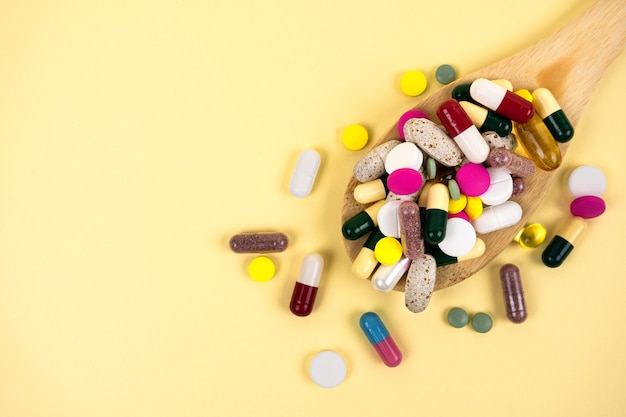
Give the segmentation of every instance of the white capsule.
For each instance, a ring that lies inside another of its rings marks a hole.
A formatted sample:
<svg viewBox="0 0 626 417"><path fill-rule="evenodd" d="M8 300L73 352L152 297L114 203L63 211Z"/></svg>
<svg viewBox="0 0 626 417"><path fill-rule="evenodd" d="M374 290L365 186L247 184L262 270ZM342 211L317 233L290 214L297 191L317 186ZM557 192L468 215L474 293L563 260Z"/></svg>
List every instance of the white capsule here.
<svg viewBox="0 0 626 417"><path fill-rule="evenodd" d="M482 214L476 219L472 220L472 224L477 233L483 234L502 229L516 224L522 219L522 209L520 205L513 201L508 201L498 205L488 207L484 209Z"/></svg>
<svg viewBox="0 0 626 417"><path fill-rule="evenodd" d="M319 168L321 162L321 158L318 152L312 149L301 152L291 177L289 188L292 195L298 198L303 198L309 195L314 184Z"/></svg>
<svg viewBox="0 0 626 417"><path fill-rule="evenodd" d="M506 168L498 168L491 167L487 168L490 178L490 185L486 192L479 196L482 202L486 205L492 206L501 204L507 201L511 196L513 192L513 180L509 172Z"/></svg>
<svg viewBox="0 0 626 417"><path fill-rule="evenodd" d="M410 267L411 261L409 258L403 256L400 260L394 264L390 265L380 265L372 277L371 281L374 289L379 292L384 293L390 292L400 280Z"/></svg>

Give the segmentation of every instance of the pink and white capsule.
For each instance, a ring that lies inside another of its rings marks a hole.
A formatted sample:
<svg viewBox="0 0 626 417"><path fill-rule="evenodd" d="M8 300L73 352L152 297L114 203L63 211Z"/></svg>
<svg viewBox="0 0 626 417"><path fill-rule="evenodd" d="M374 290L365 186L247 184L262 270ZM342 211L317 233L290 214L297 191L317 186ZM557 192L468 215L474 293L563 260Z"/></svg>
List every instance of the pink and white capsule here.
<svg viewBox="0 0 626 417"><path fill-rule="evenodd" d="M485 161L489 155L490 149L488 145L477 128L456 99L449 99L440 104L436 112L441 122L448 133L452 137L468 160L473 163L479 164Z"/></svg>

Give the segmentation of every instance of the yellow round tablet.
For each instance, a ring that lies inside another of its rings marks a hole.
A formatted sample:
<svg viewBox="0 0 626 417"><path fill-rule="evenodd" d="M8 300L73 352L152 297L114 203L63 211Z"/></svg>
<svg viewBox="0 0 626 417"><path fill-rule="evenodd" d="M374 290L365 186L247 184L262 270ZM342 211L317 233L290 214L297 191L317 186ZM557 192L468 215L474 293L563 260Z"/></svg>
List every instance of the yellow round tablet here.
<svg viewBox="0 0 626 417"><path fill-rule="evenodd" d="M460 194L460 198L457 200L450 198L449 203L448 209L448 213L452 214L456 214L464 210L467 204L467 196L463 194Z"/></svg>
<svg viewBox="0 0 626 417"><path fill-rule="evenodd" d="M422 72L418 70L411 70L404 73L401 78L400 83L400 87L403 93L409 96L414 97L419 95L423 93L427 86L427 80L426 75Z"/></svg>
<svg viewBox="0 0 626 417"><path fill-rule="evenodd" d="M402 255L402 246L400 242L396 239L392 237L384 237L379 240L375 246L374 253L376 259L383 265L391 265L399 261Z"/></svg>
<svg viewBox="0 0 626 417"><path fill-rule="evenodd" d="M519 90L514 93L530 102L534 101L533 100L533 97L530 91L526 89L521 89Z"/></svg>
<svg viewBox="0 0 626 417"><path fill-rule="evenodd" d="M273 261L267 257L263 256L258 256L253 259L249 264L248 269L249 276L255 281L260 282L266 282L270 280L274 277L275 271L275 265Z"/></svg>
<svg viewBox="0 0 626 417"><path fill-rule="evenodd" d="M472 220L479 218L483 211L483 204L479 197L468 196L466 205L463 210L468 216Z"/></svg>
<svg viewBox="0 0 626 417"><path fill-rule="evenodd" d="M345 147L350 150L359 150L363 149L366 145L368 141L368 133L366 129L362 126L358 124L348 125L343 131L342 136L342 141Z"/></svg>

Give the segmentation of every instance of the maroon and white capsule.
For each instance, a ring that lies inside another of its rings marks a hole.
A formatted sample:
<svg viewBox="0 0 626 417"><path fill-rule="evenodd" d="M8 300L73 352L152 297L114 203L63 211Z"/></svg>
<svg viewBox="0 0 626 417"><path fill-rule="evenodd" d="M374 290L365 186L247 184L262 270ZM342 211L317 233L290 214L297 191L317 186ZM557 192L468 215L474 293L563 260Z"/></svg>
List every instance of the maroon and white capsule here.
<svg viewBox="0 0 626 417"><path fill-rule="evenodd" d="M527 319L527 313L521 279L521 275L518 267L512 264L506 264L500 268L500 276L506 311L508 319L514 323L521 323Z"/></svg>
<svg viewBox="0 0 626 417"><path fill-rule="evenodd" d="M290 309L293 314L297 316L308 316L312 311L315 301L324 265L324 261L321 255L312 252L304 257L300 268L299 275L294 288L290 304Z"/></svg>
<svg viewBox="0 0 626 417"><path fill-rule="evenodd" d="M479 164L483 162L487 159L490 149L484 138L457 100L450 99L443 102L437 109L436 113L447 132L451 136L468 160L473 163Z"/></svg>

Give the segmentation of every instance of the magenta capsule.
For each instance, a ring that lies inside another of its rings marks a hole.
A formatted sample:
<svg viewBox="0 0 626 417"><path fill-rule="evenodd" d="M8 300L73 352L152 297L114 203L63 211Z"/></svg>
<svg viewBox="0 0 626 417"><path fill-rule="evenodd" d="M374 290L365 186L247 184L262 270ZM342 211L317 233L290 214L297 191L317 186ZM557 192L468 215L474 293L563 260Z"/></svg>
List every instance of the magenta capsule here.
<svg viewBox="0 0 626 417"><path fill-rule="evenodd" d="M473 123L465 111L455 99L449 99L440 104L436 112L437 115L448 133L453 139L470 162L478 164L483 162L487 159L490 149L488 145L477 128Z"/></svg>
<svg viewBox="0 0 626 417"><path fill-rule="evenodd" d="M294 288L290 304L290 309L293 314L297 316L308 316L312 311L319 285L323 269L324 263L322 256L316 253L305 255L300 268L299 275Z"/></svg>
<svg viewBox="0 0 626 417"><path fill-rule="evenodd" d="M391 367L398 366L402 360L402 355L398 347L380 318L375 312L365 312L360 319L360 326L368 339L386 366Z"/></svg>
<svg viewBox="0 0 626 417"><path fill-rule="evenodd" d="M521 275L519 269L514 264L506 264L500 268L500 275L502 288L507 316L509 320L515 323L521 323L526 320L527 314L522 285L521 280Z"/></svg>

